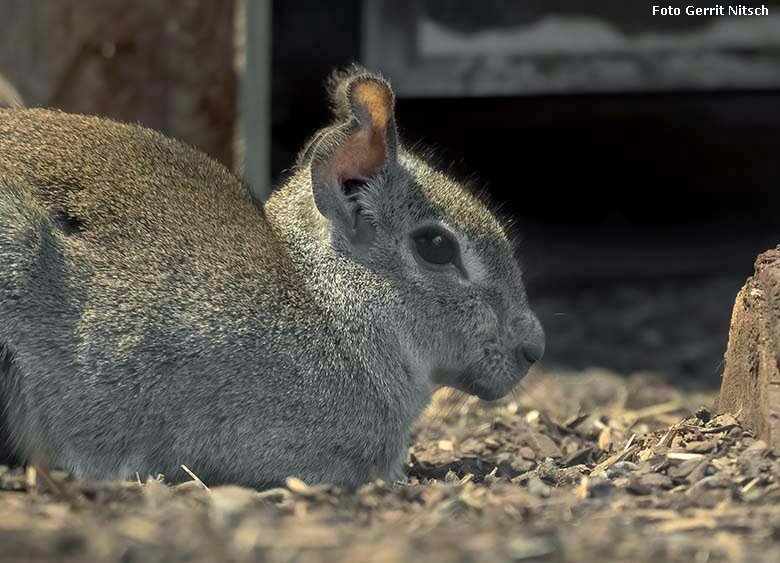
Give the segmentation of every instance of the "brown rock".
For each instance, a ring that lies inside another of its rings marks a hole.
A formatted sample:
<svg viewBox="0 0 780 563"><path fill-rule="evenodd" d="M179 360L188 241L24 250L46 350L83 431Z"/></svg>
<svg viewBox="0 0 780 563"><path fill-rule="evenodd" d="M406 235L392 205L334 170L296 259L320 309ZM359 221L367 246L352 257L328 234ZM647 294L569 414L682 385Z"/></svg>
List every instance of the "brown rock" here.
<svg viewBox="0 0 780 563"><path fill-rule="evenodd" d="M780 447L780 247L759 255L755 264L755 272L738 294L733 312L719 404L720 412L740 413L739 419L745 427L767 442L772 447Z"/></svg>
<svg viewBox="0 0 780 563"><path fill-rule="evenodd" d="M523 441L534 451L535 457L548 458L546 457L558 458L562 457L562 452L556 443L547 435L530 429L523 437ZM522 450L520 455L523 455Z"/></svg>
<svg viewBox="0 0 780 563"><path fill-rule="evenodd" d="M627 487L628 491L633 494L642 496L651 494L653 491L651 487L643 483L637 478L630 478Z"/></svg>
<svg viewBox="0 0 780 563"><path fill-rule="evenodd" d="M701 441L691 442L686 445L686 450L690 452L697 453L704 453L709 452L716 448L718 442L717 438L712 440L707 440Z"/></svg>

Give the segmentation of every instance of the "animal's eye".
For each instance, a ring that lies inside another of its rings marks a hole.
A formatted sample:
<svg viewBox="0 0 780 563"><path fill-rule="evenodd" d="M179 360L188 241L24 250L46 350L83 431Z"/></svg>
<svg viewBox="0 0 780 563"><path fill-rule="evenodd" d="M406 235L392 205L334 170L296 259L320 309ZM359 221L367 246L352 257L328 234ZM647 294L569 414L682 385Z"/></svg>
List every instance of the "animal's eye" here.
<svg viewBox="0 0 780 563"><path fill-rule="evenodd" d="M439 229L431 227L432 228L426 228L415 233L412 238L417 252L420 257L427 262L437 265L444 265L455 262L458 256L458 245L451 235Z"/></svg>

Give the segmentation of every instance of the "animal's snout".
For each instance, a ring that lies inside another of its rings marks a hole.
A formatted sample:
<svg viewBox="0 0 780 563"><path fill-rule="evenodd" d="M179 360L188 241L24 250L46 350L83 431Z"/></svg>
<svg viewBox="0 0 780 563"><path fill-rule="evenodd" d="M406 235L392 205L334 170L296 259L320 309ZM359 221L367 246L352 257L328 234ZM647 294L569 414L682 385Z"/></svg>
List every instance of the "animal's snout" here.
<svg viewBox="0 0 780 563"><path fill-rule="evenodd" d="M514 352L517 362L521 365L532 365L541 359L545 353L546 341L544 331L538 318L533 313L527 313L523 318L521 322L516 323L521 327L518 335L519 342L515 347Z"/></svg>
<svg viewBox="0 0 780 563"><path fill-rule="evenodd" d="M543 340L539 341L533 342L525 342L519 345L515 349L515 353L518 363L522 364L526 363L532 365L542 358L545 350L545 344Z"/></svg>

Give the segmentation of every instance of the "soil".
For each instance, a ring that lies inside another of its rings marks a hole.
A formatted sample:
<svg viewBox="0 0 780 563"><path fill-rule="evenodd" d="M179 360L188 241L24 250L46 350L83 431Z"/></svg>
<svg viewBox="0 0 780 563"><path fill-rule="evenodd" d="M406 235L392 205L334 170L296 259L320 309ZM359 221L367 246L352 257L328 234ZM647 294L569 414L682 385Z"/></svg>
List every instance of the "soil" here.
<svg viewBox="0 0 780 563"><path fill-rule="evenodd" d="M309 486L292 477L284 488L259 491L230 486L214 488L194 480L173 487L161 476L137 482L84 482L58 472L42 472L32 468L2 468L0 475L0 560L51 561L414 561L741 561L780 560L780 454L747 432L732 414L713 415L716 391L685 391L651 375L621 376L595 369L574 374L536 372L512 397L492 404L444 391L436 395L411 439L406 484L371 483L351 493L324 485Z"/></svg>

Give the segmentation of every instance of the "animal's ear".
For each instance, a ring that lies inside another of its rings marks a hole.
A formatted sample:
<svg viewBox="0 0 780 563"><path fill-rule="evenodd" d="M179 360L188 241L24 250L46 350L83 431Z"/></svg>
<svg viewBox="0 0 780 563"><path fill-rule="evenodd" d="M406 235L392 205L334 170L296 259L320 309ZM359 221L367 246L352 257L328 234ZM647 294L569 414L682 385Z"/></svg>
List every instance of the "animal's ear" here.
<svg viewBox="0 0 780 563"><path fill-rule="evenodd" d="M362 193L368 184L376 185L383 172L397 159L397 135L394 114L394 95L388 83L380 77L369 73L358 67L353 67L344 73L335 74L331 81L330 95L337 121L334 125L320 132L307 151L310 155L310 164L314 199L321 214L345 234L350 241L356 244L370 244L373 234L360 202Z"/></svg>

